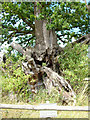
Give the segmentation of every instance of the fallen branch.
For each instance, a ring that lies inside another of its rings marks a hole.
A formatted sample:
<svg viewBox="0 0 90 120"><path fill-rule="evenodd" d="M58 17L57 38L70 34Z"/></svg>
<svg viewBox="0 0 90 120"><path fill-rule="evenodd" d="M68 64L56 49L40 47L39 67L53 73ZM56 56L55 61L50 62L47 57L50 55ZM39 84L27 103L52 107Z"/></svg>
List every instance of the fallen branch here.
<svg viewBox="0 0 90 120"><path fill-rule="evenodd" d="M51 88L52 86L57 87L61 94L61 91L63 94L63 98L64 96L65 100L72 101L72 99L75 105L76 99L75 101L76 96L75 93L69 83L62 77L58 75L59 74L53 71L53 70L49 68L44 66L44 68L43 66L41 70L47 74L47 75L44 79L45 83L44 81L46 88L50 88L49 94L51 92ZM62 90L63 87L65 91L63 91Z"/></svg>
<svg viewBox="0 0 90 120"><path fill-rule="evenodd" d="M44 66L43 68L42 66L43 71L46 72L47 75L49 79L51 79L54 83L55 85L55 82L58 83L58 87L60 83L62 86L63 88L64 86L65 90L70 91L72 91L72 94L75 95L75 94L70 85L64 78L58 75L59 74L53 71L53 70L49 68Z"/></svg>

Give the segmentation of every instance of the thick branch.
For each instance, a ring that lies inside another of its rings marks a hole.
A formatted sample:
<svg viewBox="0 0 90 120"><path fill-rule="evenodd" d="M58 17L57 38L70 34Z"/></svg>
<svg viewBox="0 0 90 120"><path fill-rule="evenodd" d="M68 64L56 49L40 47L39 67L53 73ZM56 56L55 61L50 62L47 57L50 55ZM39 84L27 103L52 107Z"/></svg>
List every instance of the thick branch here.
<svg viewBox="0 0 90 120"><path fill-rule="evenodd" d="M4 28L7 28L11 31L18 31L18 29L13 27L14 26L7 26L2 24L3 29ZM22 27L21 31L23 29ZM19 31L20 31L20 30L19 29Z"/></svg>
<svg viewBox="0 0 90 120"><path fill-rule="evenodd" d="M86 34L88 35L83 36L77 40L70 44L75 45L76 43L89 44L90 38L90 34Z"/></svg>
<svg viewBox="0 0 90 120"><path fill-rule="evenodd" d="M28 34L34 34L34 31L28 31L30 30L26 31L16 31L7 36L7 38L14 37L15 34L15 38L17 36ZM20 34L17 34L18 33Z"/></svg>
<svg viewBox="0 0 90 120"><path fill-rule="evenodd" d="M8 28L10 32L11 31L15 31L13 32L9 35L8 34L7 38L11 37L15 36L14 35L16 36L28 34L35 34L35 31L33 30L28 30L24 31L22 30L23 28L19 30L16 28L10 26L10 27L2 25L3 28ZM15 34L19 33L20 34L16 35Z"/></svg>
<svg viewBox="0 0 90 120"><path fill-rule="evenodd" d="M14 13L15 14L18 15L19 18L22 19L27 25L30 26L31 28L33 28L33 29L35 28L33 24L31 21L27 21L26 18L23 17L21 14L22 14L16 11L11 11L11 13ZM23 14L23 13L22 13Z"/></svg>
<svg viewBox="0 0 90 120"><path fill-rule="evenodd" d="M24 54L25 50L17 43L13 42L12 44L11 42L11 46L14 50L15 49L19 52L23 54Z"/></svg>
<svg viewBox="0 0 90 120"><path fill-rule="evenodd" d="M27 39L24 41L19 42L19 44L26 43L28 40L28 44L30 40L31 41L35 36L30 37L29 39Z"/></svg>
<svg viewBox="0 0 90 120"><path fill-rule="evenodd" d="M29 21L29 23L26 18L25 19L22 15L20 16L23 21L29 26L34 29L35 29L35 28L32 22Z"/></svg>

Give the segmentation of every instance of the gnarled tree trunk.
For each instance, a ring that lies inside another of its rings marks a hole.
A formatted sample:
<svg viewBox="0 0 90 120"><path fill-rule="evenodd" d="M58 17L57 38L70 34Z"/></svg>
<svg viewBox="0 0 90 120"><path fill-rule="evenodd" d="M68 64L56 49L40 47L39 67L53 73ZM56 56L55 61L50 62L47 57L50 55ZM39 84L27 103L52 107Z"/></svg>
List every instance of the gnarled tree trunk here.
<svg viewBox="0 0 90 120"><path fill-rule="evenodd" d="M26 51L19 45L15 43L12 43L11 46L15 49L22 53L22 54L26 56L26 63L25 60L22 64L24 71L26 74L30 74L35 80L35 84L31 82L31 83L30 82L31 79L29 79L29 84L32 84L30 85L34 84L36 86L42 85L42 83L44 84L46 89L48 89L48 93L50 94L52 90L52 87L58 87L58 91L61 92L63 87L65 91L63 93L64 98L69 99L73 97L75 98L75 94L69 83L62 77L60 76L60 72L59 67L60 67L57 59L56 59L59 54L60 56L60 51L61 53L62 49L57 43L57 38L55 32L56 31L51 30L47 30L46 26L47 22L46 20L35 20L35 29L36 43L34 48L27 48ZM38 18L38 15L40 12L35 5L35 14ZM45 66L43 66L43 63L47 65ZM70 97L67 97L68 96Z"/></svg>

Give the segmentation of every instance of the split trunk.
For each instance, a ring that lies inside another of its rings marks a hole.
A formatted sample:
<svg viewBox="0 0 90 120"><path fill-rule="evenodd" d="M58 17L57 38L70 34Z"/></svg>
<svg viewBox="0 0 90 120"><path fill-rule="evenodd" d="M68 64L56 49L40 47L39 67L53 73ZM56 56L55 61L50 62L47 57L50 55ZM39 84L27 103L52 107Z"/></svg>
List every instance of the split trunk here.
<svg viewBox="0 0 90 120"><path fill-rule="evenodd" d="M35 20L35 34L36 38L35 45L33 48L30 47L25 50L18 44L14 43L11 44L12 47L20 52L24 55L26 56L26 60L22 62L23 69L26 75L29 74L32 76L29 80L29 85L34 85L33 89L34 88L36 87L34 86L44 85L47 90L48 88L48 92L50 95L52 91L52 87L57 88L60 94L62 92L62 88L63 90L64 88L63 95L66 100L70 100L72 97L75 98L75 94L70 85L64 78L60 76L61 74L60 67L58 61L58 54L59 56L62 50L62 49L57 43L57 37L54 30L47 30L46 26L47 22L46 20ZM38 11L36 6L35 10L35 14L37 17L40 12L39 9ZM35 81L34 83L32 82L31 81L32 78L36 80ZM34 91L35 93L35 90Z"/></svg>

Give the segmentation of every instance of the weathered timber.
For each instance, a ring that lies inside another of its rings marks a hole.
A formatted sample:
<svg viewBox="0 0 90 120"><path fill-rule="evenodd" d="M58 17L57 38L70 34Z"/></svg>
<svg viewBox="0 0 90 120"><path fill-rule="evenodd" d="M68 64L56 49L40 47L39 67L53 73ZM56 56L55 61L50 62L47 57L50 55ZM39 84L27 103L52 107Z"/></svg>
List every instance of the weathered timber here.
<svg viewBox="0 0 90 120"><path fill-rule="evenodd" d="M36 105L38 106L32 105L22 105L8 104L0 104L0 109L17 109L30 110L50 110L63 111L90 111L90 106L58 106L56 105L57 106L51 105L53 106L48 105L44 106L46 105Z"/></svg>
<svg viewBox="0 0 90 120"><path fill-rule="evenodd" d="M47 74L46 79L44 77L44 83L46 87L47 90L48 88L49 95L51 91L53 86L58 88L58 89L63 96L65 101L70 102L68 101L73 101L74 102L73 105L75 105L76 101L75 99L76 97L75 93L68 82L62 77L59 75L57 75L59 74L53 71L53 70L49 68L44 66L44 67L41 68L41 70ZM62 91L62 89L63 87L65 91Z"/></svg>
<svg viewBox="0 0 90 120"><path fill-rule="evenodd" d="M59 64L57 67L56 65L58 62L59 61L55 59L57 58L53 56L56 56L55 53L56 52L50 49L47 49L45 53L44 54L43 53L44 57L41 62L37 59L38 58L34 56L38 53L36 52L35 54L35 49L32 50L32 48L28 48L30 49L26 49L26 51L22 50L24 51L23 54L24 55L26 56L26 60L22 62L23 69L26 75L30 75L37 81L33 83L34 87L32 88L35 88L35 83L37 82L44 83L45 87L48 91L49 95L52 91L52 88L55 87L57 87L60 95L61 94L62 94L65 102L66 100L68 104L69 101L73 101L74 103L75 106L75 99L76 96L73 90L68 82L62 77L58 74L59 72ZM42 67L42 63L45 62L46 62L46 67ZM19 44L18 46L19 46L18 50L20 51L21 48ZM31 79L30 77L29 80L29 84L31 84L31 81L30 83ZM47 76L45 78L44 74L45 72ZM14 49L15 47L15 42L14 44ZM61 90L64 88L64 91ZM31 87L33 85L30 85L30 86ZM74 99L72 99L73 97Z"/></svg>
<svg viewBox="0 0 90 120"><path fill-rule="evenodd" d="M25 51L24 50L20 45L14 42L13 43L12 42L10 46L14 49L15 49L19 52L23 54L24 54Z"/></svg>
<svg viewBox="0 0 90 120"><path fill-rule="evenodd" d="M61 83L61 86L65 88L65 90L69 92L70 90L72 92L72 96L75 96L75 94L70 85L64 78L59 75L57 75L59 74L53 71L53 70L49 68L44 66L44 67L41 68L42 71L46 72L48 78L52 81L55 86L59 85L57 86L59 87ZM61 90L61 89L60 88L60 90Z"/></svg>
<svg viewBox="0 0 90 120"><path fill-rule="evenodd" d="M73 45L75 45L77 43L86 44L90 44L90 33L81 37L77 40L71 43Z"/></svg>

